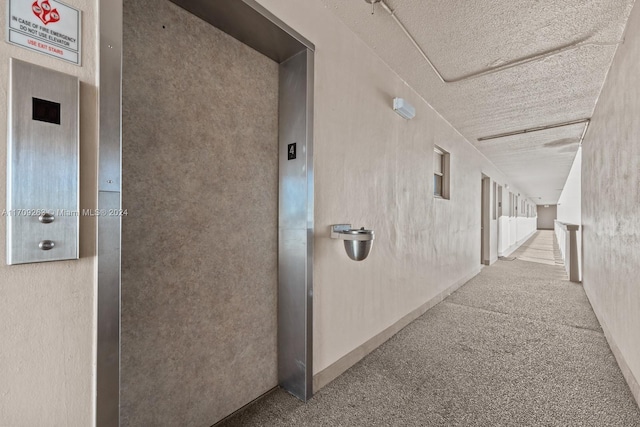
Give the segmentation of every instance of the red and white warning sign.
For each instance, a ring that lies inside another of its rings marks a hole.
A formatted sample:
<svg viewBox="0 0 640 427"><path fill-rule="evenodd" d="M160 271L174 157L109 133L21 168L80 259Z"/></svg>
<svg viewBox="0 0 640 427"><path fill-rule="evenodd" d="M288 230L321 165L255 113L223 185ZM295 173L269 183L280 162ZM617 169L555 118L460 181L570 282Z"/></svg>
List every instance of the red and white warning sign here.
<svg viewBox="0 0 640 427"><path fill-rule="evenodd" d="M28 49L37 51L80 65L80 46L81 12L76 9L55 0L9 0L7 17L8 21L8 31L7 38L8 42L22 46Z"/></svg>

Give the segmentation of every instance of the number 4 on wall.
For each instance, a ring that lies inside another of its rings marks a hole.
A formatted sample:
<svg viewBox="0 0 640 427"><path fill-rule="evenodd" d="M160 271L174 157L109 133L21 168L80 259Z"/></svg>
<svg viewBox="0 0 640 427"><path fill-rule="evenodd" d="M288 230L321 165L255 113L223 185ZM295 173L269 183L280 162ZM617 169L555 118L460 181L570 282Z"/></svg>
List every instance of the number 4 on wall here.
<svg viewBox="0 0 640 427"><path fill-rule="evenodd" d="M288 144L288 160L296 159L296 143L291 143L293 144Z"/></svg>

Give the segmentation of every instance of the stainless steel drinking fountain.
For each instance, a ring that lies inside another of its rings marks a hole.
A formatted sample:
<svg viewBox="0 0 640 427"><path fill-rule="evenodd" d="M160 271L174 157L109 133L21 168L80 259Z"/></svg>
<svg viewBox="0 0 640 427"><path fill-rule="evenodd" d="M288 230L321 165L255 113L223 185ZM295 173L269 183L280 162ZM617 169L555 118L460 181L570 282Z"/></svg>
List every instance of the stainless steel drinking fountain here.
<svg viewBox="0 0 640 427"><path fill-rule="evenodd" d="M359 229L353 229L350 224L336 224L331 226L331 238L344 240L345 249L349 258L355 261L361 261L367 258L370 252L374 238L374 230L367 230L363 227Z"/></svg>

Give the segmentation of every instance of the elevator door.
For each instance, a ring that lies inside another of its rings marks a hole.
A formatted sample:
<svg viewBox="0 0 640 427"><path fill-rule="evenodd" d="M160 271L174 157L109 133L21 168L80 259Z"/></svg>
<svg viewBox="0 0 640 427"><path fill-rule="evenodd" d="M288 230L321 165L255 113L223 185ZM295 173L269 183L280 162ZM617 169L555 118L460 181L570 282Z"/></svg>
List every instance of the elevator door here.
<svg viewBox="0 0 640 427"><path fill-rule="evenodd" d="M122 249L121 426L209 426L277 385L277 306L278 64L167 1L133 0L124 3L123 128L123 206L128 215L123 218Z"/></svg>

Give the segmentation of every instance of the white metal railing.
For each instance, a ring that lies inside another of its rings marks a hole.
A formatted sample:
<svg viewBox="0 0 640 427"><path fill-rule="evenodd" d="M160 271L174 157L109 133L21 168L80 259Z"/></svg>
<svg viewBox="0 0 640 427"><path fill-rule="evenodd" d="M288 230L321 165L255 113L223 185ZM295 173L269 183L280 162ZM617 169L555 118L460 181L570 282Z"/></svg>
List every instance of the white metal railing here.
<svg viewBox="0 0 640 427"><path fill-rule="evenodd" d="M578 225L565 223L555 220L554 223L554 230L567 273L570 281L579 283L581 280L580 252L579 235L580 226Z"/></svg>

